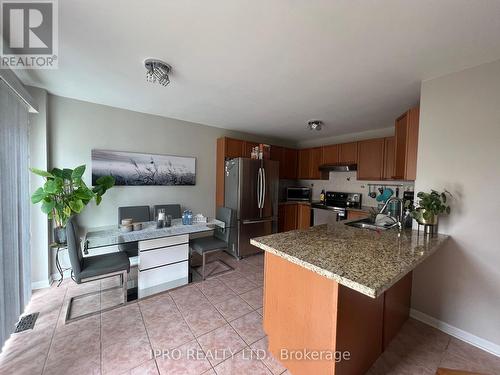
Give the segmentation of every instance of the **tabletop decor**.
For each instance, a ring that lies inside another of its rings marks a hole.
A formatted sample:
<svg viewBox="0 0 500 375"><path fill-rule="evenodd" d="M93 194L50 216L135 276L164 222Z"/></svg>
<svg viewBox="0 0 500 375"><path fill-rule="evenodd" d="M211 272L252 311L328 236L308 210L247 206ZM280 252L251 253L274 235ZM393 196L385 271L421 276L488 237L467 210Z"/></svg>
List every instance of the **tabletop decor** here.
<svg viewBox="0 0 500 375"><path fill-rule="evenodd" d="M41 203L41 209L43 213L47 214L49 218L54 220L55 225L54 232L54 240L58 243L66 243L66 237L65 227L70 217L81 212L88 203L93 199L99 205L105 192L114 185L114 178L111 176L102 176L95 181L92 189L87 186L82 178L86 168L85 164L72 169L66 169L53 168L50 172L34 168L30 168L31 172L45 179L45 183L34 192L31 198L33 204Z"/></svg>
<svg viewBox="0 0 500 375"><path fill-rule="evenodd" d="M92 180L95 181L100 177L106 175L111 175L115 177L116 185L132 186L149 185L170 186L195 185L196 175L196 158L179 156L127 152L103 150L96 149L92 151Z"/></svg>

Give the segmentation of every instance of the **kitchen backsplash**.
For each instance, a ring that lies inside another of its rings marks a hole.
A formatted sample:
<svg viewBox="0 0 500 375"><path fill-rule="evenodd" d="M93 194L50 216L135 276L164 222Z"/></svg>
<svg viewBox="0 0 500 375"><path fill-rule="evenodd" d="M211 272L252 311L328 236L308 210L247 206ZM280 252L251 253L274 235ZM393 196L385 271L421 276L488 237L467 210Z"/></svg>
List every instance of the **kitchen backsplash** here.
<svg viewBox="0 0 500 375"><path fill-rule="evenodd" d="M329 176L329 180L305 180L295 181L295 185L312 187L313 194L312 199L314 200L318 200L322 189L326 191L332 191L354 193L362 193L362 205L376 208L378 203L375 198L372 198L368 196L369 190L368 183L381 184L403 184L403 187L400 187L400 197L402 197L404 191L414 191L414 183L406 181L358 181L356 178L356 172L330 172ZM294 183L287 180L287 185L290 186ZM395 192L395 187L391 187L392 188ZM371 189L376 189L376 187Z"/></svg>

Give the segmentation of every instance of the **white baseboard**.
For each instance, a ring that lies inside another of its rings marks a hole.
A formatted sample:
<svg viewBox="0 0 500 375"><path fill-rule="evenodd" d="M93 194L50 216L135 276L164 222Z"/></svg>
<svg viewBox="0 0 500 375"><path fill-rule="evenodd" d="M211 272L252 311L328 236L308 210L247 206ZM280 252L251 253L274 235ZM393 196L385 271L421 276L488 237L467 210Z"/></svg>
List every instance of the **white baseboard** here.
<svg viewBox="0 0 500 375"><path fill-rule="evenodd" d="M420 321L452 336L470 344L494 355L500 357L500 345L494 343L465 331L435 318L419 311L411 308L410 313L410 317Z"/></svg>
<svg viewBox="0 0 500 375"><path fill-rule="evenodd" d="M46 288L50 287L51 283L52 283L53 277L49 277L49 278L50 279L33 282L32 282L31 286L32 290L34 290Z"/></svg>

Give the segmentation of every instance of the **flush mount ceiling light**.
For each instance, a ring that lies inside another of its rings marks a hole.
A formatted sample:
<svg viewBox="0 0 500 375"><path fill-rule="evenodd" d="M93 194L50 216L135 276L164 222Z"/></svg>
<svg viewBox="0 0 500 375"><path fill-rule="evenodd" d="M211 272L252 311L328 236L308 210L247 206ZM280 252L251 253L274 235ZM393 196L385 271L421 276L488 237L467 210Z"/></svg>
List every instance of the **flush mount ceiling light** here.
<svg viewBox="0 0 500 375"><path fill-rule="evenodd" d="M153 83L157 82L163 86L167 86L170 82L169 75L172 69L171 66L166 63L156 59L146 59L144 63L147 71L146 76L147 81Z"/></svg>
<svg viewBox="0 0 500 375"><path fill-rule="evenodd" d="M322 129L323 123L321 120L309 120L307 123L309 129L312 130L320 131Z"/></svg>

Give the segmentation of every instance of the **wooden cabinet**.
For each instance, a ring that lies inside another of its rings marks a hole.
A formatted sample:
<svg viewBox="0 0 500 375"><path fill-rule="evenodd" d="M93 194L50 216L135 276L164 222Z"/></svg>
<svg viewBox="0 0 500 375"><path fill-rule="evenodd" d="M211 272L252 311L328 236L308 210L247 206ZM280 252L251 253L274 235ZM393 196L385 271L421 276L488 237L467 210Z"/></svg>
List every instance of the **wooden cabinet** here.
<svg viewBox="0 0 500 375"><path fill-rule="evenodd" d="M283 203L279 205L278 214L278 231L282 232L299 229L305 229L310 227L311 211L309 204L299 203Z"/></svg>
<svg viewBox="0 0 500 375"><path fill-rule="evenodd" d="M383 176L384 162L384 154L385 138L378 138L376 139L371 139L358 142L357 180L381 180Z"/></svg>
<svg viewBox="0 0 500 375"><path fill-rule="evenodd" d="M324 146L323 149L323 157L322 164L337 164L339 161L339 155L340 145L330 145L328 146Z"/></svg>
<svg viewBox="0 0 500 375"><path fill-rule="evenodd" d="M315 148L311 148L299 150L298 157L298 170L297 177L300 179L321 179L322 175L318 167L323 163L323 147L317 147Z"/></svg>
<svg viewBox="0 0 500 375"><path fill-rule="evenodd" d="M279 169L279 175L280 179L297 179L297 157L298 151L294 149L283 147L271 145L270 159L280 162Z"/></svg>
<svg viewBox="0 0 500 375"><path fill-rule="evenodd" d="M358 142L353 142L349 143L339 144L339 163L351 164L355 164L359 161L357 160L358 154Z"/></svg>
<svg viewBox="0 0 500 375"><path fill-rule="evenodd" d="M386 137L384 140L384 157L383 180L390 180L394 176L395 160L395 137Z"/></svg>
<svg viewBox="0 0 500 375"><path fill-rule="evenodd" d="M418 143L419 121L419 108L418 106L406 112L397 119L395 123L395 168L393 178L400 180L415 180L416 178L417 155Z"/></svg>
<svg viewBox="0 0 500 375"><path fill-rule="evenodd" d="M347 213L347 220L363 219L368 217L371 215L367 212L363 211L358 211L348 210Z"/></svg>
<svg viewBox="0 0 500 375"><path fill-rule="evenodd" d="M297 174L298 179L308 179L309 177L309 168L311 156L310 149L301 149L298 153L298 165Z"/></svg>
<svg viewBox="0 0 500 375"><path fill-rule="evenodd" d="M288 179L296 179L297 177L298 150L289 148L284 148L283 158L284 162L284 167L283 178Z"/></svg>
<svg viewBox="0 0 500 375"><path fill-rule="evenodd" d="M245 153L245 141L224 137L226 138L221 138L223 143L224 143L224 157L227 158L232 158L243 157Z"/></svg>

